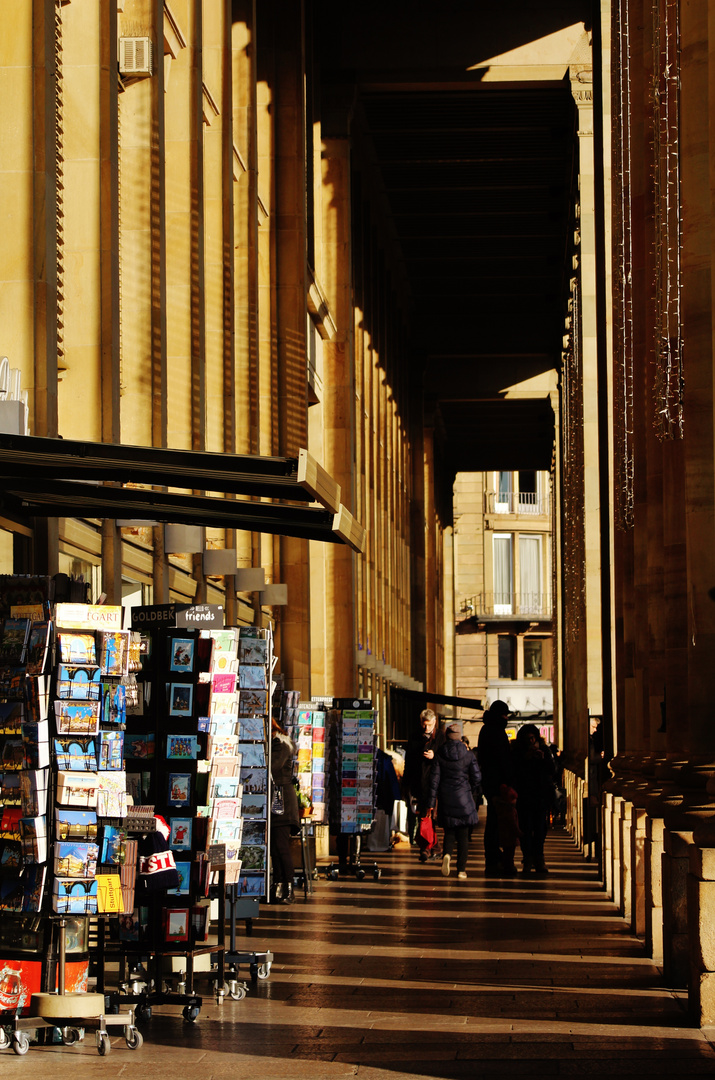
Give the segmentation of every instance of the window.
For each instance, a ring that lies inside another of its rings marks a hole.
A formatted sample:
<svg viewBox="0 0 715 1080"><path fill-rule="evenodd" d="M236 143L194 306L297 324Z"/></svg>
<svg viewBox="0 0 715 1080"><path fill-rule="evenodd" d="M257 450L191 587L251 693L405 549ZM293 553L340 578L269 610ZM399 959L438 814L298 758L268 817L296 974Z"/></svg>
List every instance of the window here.
<svg viewBox="0 0 715 1080"><path fill-rule="evenodd" d="M536 471L529 470L518 472L518 508L520 512L535 512L538 507L538 484Z"/></svg>
<svg viewBox="0 0 715 1080"><path fill-rule="evenodd" d="M542 641L537 639L524 638L524 678L542 678L543 664Z"/></svg>
<svg viewBox="0 0 715 1080"><path fill-rule="evenodd" d="M501 634L498 638L498 677L501 679L513 679L515 670L515 639L511 636Z"/></svg>
<svg viewBox="0 0 715 1080"><path fill-rule="evenodd" d="M499 472L497 475L497 491L495 505L496 512L510 512L511 508L512 482L512 472Z"/></svg>
<svg viewBox="0 0 715 1080"><path fill-rule="evenodd" d="M519 540L519 605L521 613L541 613L543 605L543 600L541 592L541 537L530 535L520 535Z"/></svg>
<svg viewBox="0 0 715 1080"><path fill-rule="evenodd" d="M493 538L493 572L494 594L494 614L513 614L513 534L494 534Z"/></svg>

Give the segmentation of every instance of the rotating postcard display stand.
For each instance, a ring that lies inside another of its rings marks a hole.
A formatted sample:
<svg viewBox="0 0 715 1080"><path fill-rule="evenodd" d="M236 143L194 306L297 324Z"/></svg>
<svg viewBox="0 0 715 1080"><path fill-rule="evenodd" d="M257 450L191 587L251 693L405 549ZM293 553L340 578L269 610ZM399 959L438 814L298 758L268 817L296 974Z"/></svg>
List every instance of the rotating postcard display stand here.
<svg viewBox="0 0 715 1080"><path fill-rule="evenodd" d="M361 836L373 826L375 810L375 712L372 708L336 708L328 712L327 743L328 781L328 814L331 833L337 837L339 863L328 865L325 872L328 880L335 880L346 874L354 875L357 880L363 880L368 872L361 862ZM379 880L382 871L375 862L369 871L374 880Z"/></svg>
<svg viewBox="0 0 715 1080"><path fill-rule="evenodd" d="M121 909L121 877L117 866L102 866L99 837L122 819L127 807L122 757L124 684L129 662L129 633L121 631L121 608L58 604L55 610L55 636L47 602L33 596L25 606L11 609L3 621L0 636L0 735L2 742L2 815L0 822L0 950L5 996L0 1005L13 1022L2 1029L0 1046L11 1046L18 1055L28 1052L31 1032L58 1028L66 1045L78 1040L88 1022L97 1023L97 1048L103 1056L110 1048L107 1025L122 1026L128 1047L136 1050L143 1041L134 1024L134 1010L106 1017L104 994L87 992L89 917L106 916ZM5 596L13 579L2 579ZM57 671L52 670L56 643Z"/></svg>

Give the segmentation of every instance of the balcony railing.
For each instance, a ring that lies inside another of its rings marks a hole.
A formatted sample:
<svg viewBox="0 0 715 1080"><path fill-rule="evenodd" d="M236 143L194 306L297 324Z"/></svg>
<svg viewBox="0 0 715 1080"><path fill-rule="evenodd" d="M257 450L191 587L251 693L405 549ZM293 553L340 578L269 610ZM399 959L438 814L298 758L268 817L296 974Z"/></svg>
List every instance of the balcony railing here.
<svg viewBox="0 0 715 1080"><path fill-rule="evenodd" d="M493 492L487 492L487 510L491 513L516 514L535 516L548 516L550 512L550 499L548 494L540 494L529 492Z"/></svg>
<svg viewBox="0 0 715 1080"><path fill-rule="evenodd" d="M483 593L464 598L457 607L458 615L463 618L478 617L536 617L540 619L551 619L553 611L552 599L550 593L526 592Z"/></svg>

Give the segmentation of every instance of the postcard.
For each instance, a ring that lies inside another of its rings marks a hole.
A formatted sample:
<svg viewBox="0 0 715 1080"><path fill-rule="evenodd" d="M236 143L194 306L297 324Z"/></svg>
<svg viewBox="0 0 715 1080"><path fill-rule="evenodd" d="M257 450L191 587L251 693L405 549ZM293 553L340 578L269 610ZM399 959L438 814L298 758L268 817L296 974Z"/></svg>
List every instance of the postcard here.
<svg viewBox="0 0 715 1080"><path fill-rule="evenodd" d="M192 775L189 773L170 773L168 780L168 796L167 801L169 805L176 806L186 806L190 805L191 799L191 787Z"/></svg>
<svg viewBox="0 0 715 1080"><path fill-rule="evenodd" d="M167 734L167 744L166 757L170 759L186 759L193 760L198 757L199 748L198 737L195 735L189 735Z"/></svg>
<svg viewBox="0 0 715 1080"><path fill-rule="evenodd" d="M190 891L191 861L177 861L175 863L176 869L179 876L179 885L175 888L166 890L167 895L188 895Z"/></svg>
<svg viewBox="0 0 715 1080"><path fill-rule="evenodd" d="M256 714L265 715L267 707L267 691L264 689L258 689L242 688L239 697L239 717L252 716Z"/></svg>
<svg viewBox="0 0 715 1080"><path fill-rule="evenodd" d="M264 666L259 664L240 664L238 672L239 682L240 689L266 689L266 670Z"/></svg>
<svg viewBox="0 0 715 1080"><path fill-rule="evenodd" d="M243 787L244 796L254 794L266 794L267 790L267 768L246 768L242 766L240 776Z"/></svg>
<svg viewBox="0 0 715 1080"><path fill-rule="evenodd" d="M125 733L125 757L129 759L149 760L155 756L155 732L147 732L149 733L137 734Z"/></svg>
<svg viewBox="0 0 715 1080"><path fill-rule="evenodd" d="M239 649L238 656L240 665L246 664L255 665L266 665L268 658L268 642L266 638L249 638L241 637L239 641Z"/></svg>
<svg viewBox="0 0 715 1080"><path fill-rule="evenodd" d="M191 716L193 700L193 685L182 683L171 683L169 686L169 712L171 716Z"/></svg>
<svg viewBox="0 0 715 1080"><path fill-rule="evenodd" d="M170 817L170 829L169 846L176 851L190 851L192 844L192 837L193 819L190 817Z"/></svg>
<svg viewBox="0 0 715 1080"><path fill-rule="evenodd" d="M253 794L243 796L242 803L242 816L246 819L266 819L266 794Z"/></svg>
<svg viewBox="0 0 715 1080"><path fill-rule="evenodd" d="M266 754L264 742L258 742L244 743L242 742L238 744L238 751L242 757L242 766L248 768L262 768L266 766Z"/></svg>

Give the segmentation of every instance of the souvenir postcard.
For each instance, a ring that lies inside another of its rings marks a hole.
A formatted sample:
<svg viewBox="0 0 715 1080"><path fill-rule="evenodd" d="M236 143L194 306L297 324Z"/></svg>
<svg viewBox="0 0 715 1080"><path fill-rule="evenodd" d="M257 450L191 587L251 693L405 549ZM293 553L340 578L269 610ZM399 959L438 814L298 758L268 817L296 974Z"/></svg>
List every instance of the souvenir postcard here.
<svg viewBox="0 0 715 1080"><path fill-rule="evenodd" d="M207 757L211 759L219 757L234 757L238 755L238 735L218 736L209 735L207 749Z"/></svg>
<svg viewBox="0 0 715 1080"><path fill-rule="evenodd" d="M22 911L26 913L39 913L42 909L47 867L43 865L30 865L26 866L20 878L23 888L23 894Z"/></svg>
<svg viewBox="0 0 715 1080"><path fill-rule="evenodd" d="M224 654L235 657L237 654L238 643L235 628L227 628L225 629L215 629L210 631L211 637L213 641L213 654L214 658L220 654Z"/></svg>
<svg viewBox="0 0 715 1080"><path fill-rule="evenodd" d="M98 771L120 771L123 767L124 761L123 757L124 737L124 732L120 730L104 730L99 732L98 741Z"/></svg>
<svg viewBox="0 0 715 1080"><path fill-rule="evenodd" d="M101 631L99 635L99 661L102 674L117 677L125 676L128 672L130 631L116 630L114 631Z"/></svg>
<svg viewBox="0 0 715 1080"><path fill-rule="evenodd" d="M124 772L118 771L105 771L98 774L97 809L97 813L99 817L125 818L127 814L127 801L126 776Z"/></svg>
<svg viewBox="0 0 715 1080"><path fill-rule="evenodd" d="M189 937L189 928L190 914L188 908L164 908L165 924L165 938L167 943L188 941Z"/></svg>
<svg viewBox="0 0 715 1080"><path fill-rule="evenodd" d="M244 796L254 794L266 794L267 790L267 768L250 768L242 767L240 776L243 787Z"/></svg>
<svg viewBox="0 0 715 1080"><path fill-rule="evenodd" d="M247 638L242 636L239 640L239 649L238 653L239 665L249 664L250 665L266 665L268 658L268 642L266 638Z"/></svg>
<svg viewBox="0 0 715 1080"><path fill-rule="evenodd" d="M22 814L20 806L10 807L3 807L0 819L0 836L6 839L16 840L21 842L21 832L20 821Z"/></svg>
<svg viewBox="0 0 715 1080"><path fill-rule="evenodd" d="M126 851L126 833L124 829L120 829L116 827L107 825L102 828L102 840L101 853L99 861L103 864L107 865L120 865L124 863Z"/></svg>
<svg viewBox="0 0 715 1080"><path fill-rule="evenodd" d="M177 637L169 639L169 669L173 672L180 672L186 674L191 674L194 670L194 666L196 643L194 638Z"/></svg>
<svg viewBox="0 0 715 1080"><path fill-rule="evenodd" d="M198 942L204 942L208 941L208 937L210 921L210 908L209 904L205 903L192 906L191 911L191 936L193 941Z"/></svg>
<svg viewBox="0 0 715 1080"><path fill-rule="evenodd" d="M23 769L25 760L25 745L22 736L13 736L5 739L2 754L2 761L1 766L4 771L19 770Z"/></svg>
<svg viewBox="0 0 715 1080"><path fill-rule="evenodd" d="M168 791L167 804L174 806L188 806L191 802L191 787L192 775L189 773L170 773L168 779Z"/></svg>
<svg viewBox="0 0 715 1080"><path fill-rule="evenodd" d="M54 752L58 770L72 772L94 772L97 768L97 753L96 738L92 736L55 736L54 741Z"/></svg>
<svg viewBox="0 0 715 1080"><path fill-rule="evenodd" d="M0 702L0 734L21 734L21 723L24 717L24 708L22 702Z"/></svg>
<svg viewBox="0 0 715 1080"><path fill-rule="evenodd" d="M211 761L210 766L210 777L231 777L240 775L241 759L239 755L227 755Z"/></svg>
<svg viewBox="0 0 715 1080"><path fill-rule="evenodd" d="M42 769L49 766L49 727L47 719L38 723L26 722L22 723L22 738L25 754L24 763L25 769Z"/></svg>
<svg viewBox="0 0 715 1080"><path fill-rule="evenodd" d="M260 872L253 872L247 871L242 863L239 879L239 895L244 896L262 897L265 893L265 874Z"/></svg>
<svg viewBox="0 0 715 1080"><path fill-rule="evenodd" d="M20 826L22 841L23 859L28 863L44 863L47 859L47 830L46 817L42 815L34 817L25 817L20 819Z"/></svg>
<svg viewBox="0 0 715 1080"><path fill-rule="evenodd" d="M60 632L58 636L59 640L60 658L62 664L77 666L78 665L89 665L96 666L97 662L96 641L93 633L74 633Z"/></svg>
<svg viewBox="0 0 715 1080"><path fill-rule="evenodd" d="M25 813L23 800L21 794L21 778L27 776L37 775L33 772L29 772L26 770L14 770L0 773L0 803L3 805L23 805L23 813Z"/></svg>
<svg viewBox="0 0 715 1080"><path fill-rule="evenodd" d="M103 682L101 686L102 709L101 718L104 724L122 725L126 723L127 703L127 688L122 684Z"/></svg>
<svg viewBox="0 0 715 1080"><path fill-rule="evenodd" d="M265 870L266 864L266 850L265 846L257 845L243 845L240 850L240 858L242 862L242 871L252 871Z"/></svg>
<svg viewBox="0 0 715 1080"><path fill-rule="evenodd" d="M54 881L53 892L53 909L56 913L65 914L97 914L97 881L96 877L89 879L60 878L56 877Z"/></svg>
<svg viewBox="0 0 715 1080"><path fill-rule="evenodd" d="M234 672L237 670L238 662L236 655L232 655L222 652L214 653L211 662L211 672Z"/></svg>
<svg viewBox="0 0 715 1080"><path fill-rule="evenodd" d="M26 658L26 670L28 675L41 675L45 669L51 635L52 623L48 620L32 623L27 645Z"/></svg>
<svg viewBox="0 0 715 1080"><path fill-rule="evenodd" d="M193 819L190 817L172 817L170 820L170 829L169 846L175 851L191 851L192 839Z"/></svg>
<svg viewBox="0 0 715 1080"><path fill-rule="evenodd" d="M209 799L240 799L241 795L241 785L239 775L222 777L213 775L210 779L209 788Z"/></svg>
<svg viewBox="0 0 715 1080"><path fill-rule="evenodd" d="M25 664L26 659L26 648L31 625L30 618L5 618L0 635L0 664L10 666Z"/></svg>
<svg viewBox="0 0 715 1080"><path fill-rule="evenodd" d="M243 823L240 817L220 819L212 820L209 840L211 845L222 844L226 844L231 847L237 847L241 843L243 827Z"/></svg>
<svg viewBox="0 0 715 1080"><path fill-rule="evenodd" d="M98 729L100 705L99 701L74 702L70 701L55 701L55 721L58 734L96 734Z"/></svg>
<svg viewBox="0 0 715 1080"><path fill-rule="evenodd" d="M59 664L57 672L57 697L61 699L80 700L99 700L101 692L101 672L98 666Z"/></svg>
<svg viewBox="0 0 715 1080"><path fill-rule="evenodd" d="M125 758L130 759L148 760L155 756L155 732L148 733L136 734L125 733L124 745L125 749Z"/></svg>
<svg viewBox="0 0 715 1080"><path fill-rule="evenodd" d="M210 670L214 644L210 631L200 631L198 639L196 643L196 667L198 672L207 672Z"/></svg>
<svg viewBox="0 0 715 1080"><path fill-rule="evenodd" d="M191 861L182 861L176 860L175 864L177 872L179 875L179 885L174 889L166 889L167 895L188 895L190 891Z"/></svg>
<svg viewBox="0 0 715 1080"><path fill-rule="evenodd" d="M264 689L254 689L244 688L240 690L239 703L239 717L250 716L257 714L265 715L267 708L267 691Z"/></svg>
<svg viewBox="0 0 715 1080"><path fill-rule="evenodd" d="M236 734L237 717L230 715L211 717L209 730L211 735L220 737L227 736L232 736Z"/></svg>
<svg viewBox="0 0 715 1080"><path fill-rule="evenodd" d="M238 697L235 693L225 694L214 694L211 695L208 711L211 717L223 715L238 716Z"/></svg>
<svg viewBox="0 0 715 1080"><path fill-rule="evenodd" d="M98 913L110 914L121 914L125 911L120 874L102 871L97 874L98 898Z"/></svg>
<svg viewBox="0 0 715 1080"><path fill-rule="evenodd" d="M99 852L98 844L92 843L69 842L58 842L55 846L55 854L54 871L59 877L90 878L95 877Z"/></svg>
<svg viewBox="0 0 715 1080"><path fill-rule="evenodd" d="M98 777L96 773L92 773L65 771L58 771L57 776L57 784L56 799L60 806L68 805L96 809L97 805Z"/></svg>
<svg viewBox="0 0 715 1080"><path fill-rule="evenodd" d="M197 722L197 730L202 733L209 733L211 726L211 718L207 716L199 716Z"/></svg>
<svg viewBox="0 0 715 1080"><path fill-rule="evenodd" d="M260 742L245 743L241 742L238 747L242 760L242 767L261 768L266 766L266 753L264 743Z"/></svg>
<svg viewBox="0 0 715 1080"><path fill-rule="evenodd" d="M242 800L242 816L246 819L266 819L266 795L254 794L246 795L244 794Z"/></svg>
<svg viewBox="0 0 715 1080"><path fill-rule="evenodd" d="M215 672L211 680L211 691L212 695L233 695L237 688L237 673L233 672L227 673Z"/></svg>
<svg viewBox="0 0 715 1080"><path fill-rule="evenodd" d="M263 632L260 627L250 626L243 626L239 628L239 639L257 639L263 637Z"/></svg>
<svg viewBox="0 0 715 1080"><path fill-rule="evenodd" d="M169 686L169 714L172 716L190 716L192 712L193 694L194 689L192 684L178 683L171 683Z"/></svg>
<svg viewBox="0 0 715 1080"><path fill-rule="evenodd" d="M16 667L12 667L0 668L0 698L6 702L22 701L25 696L25 684L26 682L24 665Z"/></svg>
<svg viewBox="0 0 715 1080"><path fill-rule="evenodd" d="M264 665L252 664L241 664L238 671L239 685L240 689L266 689L266 671Z"/></svg>
<svg viewBox="0 0 715 1080"><path fill-rule="evenodd" d="M211 804L211 816L214 821L234 820L241 817L241 798L229 797L223 798L217 797L212 799Z"/></svg>
<svg viewBox="0 0 715 1080"><path fill-rule="evenodd" d="M241 716L239 724L239 737L241 742L248 741L261 741L265 740L265 723L263 715L256 715L252 716Z"/></svg>
<svg viewBox="0 0 715 1080"><path fill-rule="evenodd" d="M184 759L193 760L197 758L199 750L198 737L195 735L186 735L170 734L166 736L167 742L166 757L170 759Z"/></svg>
<svg viewBox="0 0 715 1080"><path fill-rule="evenodd" d="M243 826L242 841L245 846L265 845L266 841L266 825L265 821L253 820L246 820Z"/></svg>
<svg viewBox="0 0 715 1080"><path fill-rule="evenodd" d="M57 840L97 840L97 816L95 811L91 810L70 809L60 806L55 809L55 835Z"/></svg>
<svg viewBox="0 0 715 1080"><path fill-rule="evenodd" d="M27 708L27 719L38 722L47 718L49 697L48 676L38 676L25 679L24 685Z"/></svg>

